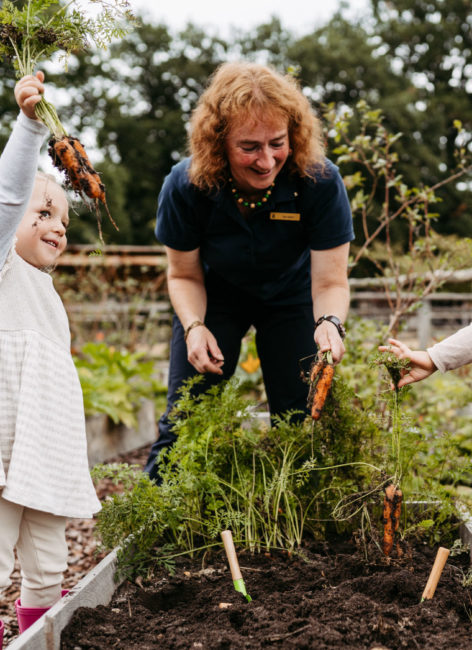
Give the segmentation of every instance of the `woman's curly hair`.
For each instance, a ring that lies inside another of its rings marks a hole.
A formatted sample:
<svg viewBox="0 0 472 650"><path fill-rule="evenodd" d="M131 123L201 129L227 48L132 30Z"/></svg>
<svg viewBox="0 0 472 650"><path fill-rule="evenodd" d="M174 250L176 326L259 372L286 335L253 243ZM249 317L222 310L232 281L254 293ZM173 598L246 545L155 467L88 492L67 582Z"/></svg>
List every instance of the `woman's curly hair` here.
<svg viewBox="0 0 472 650"><path fill-rule="evenodd" d="M223 63L214 73L207 88L201 96L191 118L190 124L189 147L192 158L189 172L190 180L200 190L208 191L219 188L228 180L228 165L225 150L225 140L232 126L245 120L263 120L267 122L287 120L291 155L286 163L290 171L299 175L313 177L315 168L324 168L324 147L321 124L313 112L308 100L303 94L296 80L291 75L283 75L268 66L246 62Z"/></svg>

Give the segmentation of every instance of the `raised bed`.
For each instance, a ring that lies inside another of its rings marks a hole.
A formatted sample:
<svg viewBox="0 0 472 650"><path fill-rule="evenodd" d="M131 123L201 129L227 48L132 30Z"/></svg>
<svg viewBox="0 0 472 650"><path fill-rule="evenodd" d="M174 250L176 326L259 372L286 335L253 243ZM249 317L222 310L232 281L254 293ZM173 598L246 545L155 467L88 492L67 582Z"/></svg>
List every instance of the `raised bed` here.
<svg viewBox="0 0 472 650"><path fill-rule="evenodd" d="M114 577L116 562L116 553L112 552L71 590L69 594L48 611L46 615L40 619L24 633L18 637L8 646L8 650L59 650L62 630L68 625L75 611L80 607L97 608L97 617L102 617L101 605L109 605L119 584L115 582ZM223 568L204 570L192 575L187 571L186 578L196 577L205 582L211 583L220 578L223 571L224 580L220 580L224 586L223 591L214 593L213 598L229 602L228 611L222 615L218 602L209 603L209 615L228 618L233 628L246 612L247 608L240 602L238 594L231 589L232 582L223 562ZM172 599L175 599L175 608L181 605L189 586L180 582L174 585L173 581L165 578L159 582L164 586L163 592L158 599L162 609L167 610L173 607ZM276 570L262 557L260 566L255 566L247 570L246 584L251 584L251 570L258 574L262 571L267 573L267 581L273 581L272 588L278 585L283 596L283 587L278 583L282 580L280 569ZM472 545L472 517L464 506L459 506L465 520L460 529L462 542ZM273 642L281 647L297 647L296 640L300 640L299 634L285 631L274 635ZM254 620L256 626L260 608L265 604L256 601L253 605L257 608ZM301 605L312 593L308 590L305 595L300 592L298 596ZM241 559L242 569L251 562L243 555ZM348 647L342 644L338 646L321 645L318 647ZM128 625L134 625L132 616L128 621ZM427 574L422 575L420 579L426 581ZM293 630L302 629L294 623ZM383 579L388 581L389 577L386 573ZM151 598L144 593L143 599ZM79 638L76 648L81 647ZM185 647L202 647L193 645ZM164 604L166 597L170 599ZM131 585L130 590L136 589Z"/></svg>

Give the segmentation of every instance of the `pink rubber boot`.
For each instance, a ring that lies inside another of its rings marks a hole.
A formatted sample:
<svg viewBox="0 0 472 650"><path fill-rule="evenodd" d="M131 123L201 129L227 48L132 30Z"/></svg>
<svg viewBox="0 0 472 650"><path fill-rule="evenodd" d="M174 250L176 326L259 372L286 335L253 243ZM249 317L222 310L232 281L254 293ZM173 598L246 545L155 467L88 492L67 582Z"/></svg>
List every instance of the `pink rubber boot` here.
<svg viewBox="0 0 472 650"><path fill-rule="evenodd" d="M3 646L3 639L4 629L4 625L3 621L0 620L0 650L2 650Z"/></svg>
<svg viewBox="0 0 472 650"><path fill-rule="evenodd" d="M50 609L49 607L45 608L31 607L22 607L20 597L15 602L15 606L16 610L19 629L20 633L24 632L28 628L45 613ZM62 590L61 595L63 598L68 592L68 590Z"/></svg>

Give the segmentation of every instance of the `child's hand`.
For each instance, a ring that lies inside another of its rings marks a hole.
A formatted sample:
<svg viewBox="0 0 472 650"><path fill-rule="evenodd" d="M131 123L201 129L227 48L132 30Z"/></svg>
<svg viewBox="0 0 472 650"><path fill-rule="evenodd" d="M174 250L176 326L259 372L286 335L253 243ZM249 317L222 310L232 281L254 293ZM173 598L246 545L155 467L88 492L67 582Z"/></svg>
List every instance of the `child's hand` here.
<svg viewBox="0 0 472 650"><path fill-rule="evenodd" d="M37 117L35 113L35 106L41 99L44 89L43 80L44 82L44 72L38 71L35 76L29 75L25 76L18 81L15 87L15 98L22 112L30 119L37 120Z"/></svg>
<svg viewBox="0 0 472 650"><path fill-rule="evenodd" d="M388 340L389 346L379 346L379 351L390 351L400 359L409 359L409 368L402 371L402 377L398 383L399 388L408 384L422 380L434 373L437 369L427 351L413 351L405 344L393 338Z"/></svg>

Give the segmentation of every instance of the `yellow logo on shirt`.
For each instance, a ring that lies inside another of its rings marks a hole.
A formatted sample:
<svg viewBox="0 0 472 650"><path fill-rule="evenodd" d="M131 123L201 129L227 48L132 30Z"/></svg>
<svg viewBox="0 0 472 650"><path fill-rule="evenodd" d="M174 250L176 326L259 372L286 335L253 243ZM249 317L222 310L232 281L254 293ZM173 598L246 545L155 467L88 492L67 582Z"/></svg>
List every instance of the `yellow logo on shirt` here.
<svg viewBox="0 0 472 650"><path fill-rule="evenodd" d="M291 213L275 212L271 212L270 215L270 219L272 220L295 221L300 221L301 217L300 213Z"/></svg>

